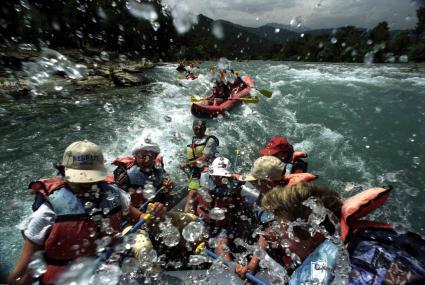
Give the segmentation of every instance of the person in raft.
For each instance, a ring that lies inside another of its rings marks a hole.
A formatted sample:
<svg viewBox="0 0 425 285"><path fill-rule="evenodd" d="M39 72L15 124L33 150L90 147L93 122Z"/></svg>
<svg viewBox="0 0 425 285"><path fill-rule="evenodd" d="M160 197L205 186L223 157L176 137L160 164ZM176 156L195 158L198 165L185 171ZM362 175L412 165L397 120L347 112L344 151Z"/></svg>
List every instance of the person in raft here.
<svg viewBox="0 0 425 285"><path fill-rule="evenodd" d="M281 136L276 136L271 138L265 148L260 150L259 153L266 156L274 156L280 159L286 166L286 174L306 172L308 164L302 158L307 158L307 153L302 151L294 151L293 146L289 143L287 139Z"/></svg>
<svg viewBox="0 0 425 285"><path fill-rule="evenodd" d="M239 72L232 69L231 68L230 72L233 78L233 82L229 82L228 85L228 89L231 90L231 93L234 94L245 88L247 85L243 80L239 74Z"/></svg>
<svg viewBox="0 0 425 285"><path fill-rule="evenodd" d="M206 134L206 121L202 120L194 120L192 127L194 135L190 144L186 148L186 161L179 164L179 168L185 171L189 179L188 187L189 193L188 200L185 207L185 212L192 212L193 207L191 207L193 191L197 190L200 186L199 181L202 172L207 171L209 165L217 155L217 148L219 145L219 140L215 136Z"/></svg>
<svg viewBox="0 0 425 285"><path fill-rule="evenodd" d="M270 216L268 212L263 209L262 200L265 195L275 187L281 187L287 185L294 185L298 183L312 181L318 177L309 173L302 173L295 176L291 176L289 179L284 175L285 171L285 165L279 158L272 156L264 156L257 159L254 163L250 173L239 177L239 180L247 183L243 187L256 189L253 191L249 191L251 195L244 195L244 203L242 208L245 215L251 219L248 220L252 221L253 228L257 228L259 226L263 227L267 226L270 221ZM251 236L251 231L244 231L244 236L247 237Z"/></svg>
<svg viewBox="0 0 425 285"><path fill-rule="evenodd" d="M28 224L23 232L24 244L22 253L15 267L8 277L8 284L30 284L35 281L28 266L34 255L43 256L47 266L46 270L39 278L40 284L53 284L71 261L83 256L96 257L96 240L105 237L110 237L112 242L119 231L124 218L128 217L134 222L144 217L144 213L130 205L130 198L128 194L114 185L104 181L107 176L104 164L104 158L101 148L93 143L86 140L74 142L67 147L63 156L64 178L55 178L39 180L30 184L30 189L44 195L45 202L35 209ZM165 208L159 203L154 203L151 208L153 216L165 216Z"/></svg>
<svg viewBox="0 0 425 285"><path fill-rule="evenodd" d="M176 70L179 72L186 72L185 64L182 62L180 62L177 67Z"/></svg>
<svg viewBox="0 0 425 285"><path fill-rule="evenodd" d="M260 191L260 196L258 201L261 202L262 196L268 192L275 187L280 186L290 185L294 185L301 182L306 182L314 180L318 178L318 176L308 173L302 173L298 176L291 176L287 177L285 174L285 164L278 158L274 156L264 156L255 160L252 168L249 174L240 176L240 181L250 182L253 186Z"/></svg>
<svg viewBox="0 0 425 285"><path fill-rule="evenodd" d="M169 192L173 187L173 182L168 176L164 168L164 165L159 146L156 144L145 144L133 150L133 156L118 158L112 164L118 166L114 171L114 179L116 184L122 189L131 194L131 202L134 207L139 208L146 200L156 196L153 200L166 204L170 198ZM160 190L160 193L156 193Z"/></svg>
<svg viewBox="0 0 425 285"><path fill-rule="evenodd" d="M380 284L384 285L407 284L425 284L425 240L418 235L410 232L395 232L390 224L364 220L364 217L385 203L391 191L390 187L368 189L342 202L338 193L323 186L319 186L309 183L301 183L290 187L277 187L265 195L262 204L275 218L273 225L266 230L267 235L261 236L259 244L265 253L262 258L269 261L275 260L275 273L279 272L282 283L297 284ZM238 265L236 271L243 276L247 271L255 272L260 258L254 255L247 266Z"/></svg>
<svg viewBox="0 0 425 285"><path fill-rule="evenodd" d="M218 157L212 162L208 172L202 173L200 181L201 188L195 192L193 198L194 202L192 205L195 214L203 220L208 226L209 232L209 236L217 239L216 253L227 260L231 260L230 252L223 252L222 245L230 246L230 242L235 236L238 219L238 212L242 206L241 189L241 183L235 179L230 171L230 160L224 157Z"/></svg>
<svg viewBox="0 0 425 285"><path fill-rule="evenodd" d="M230 92L229 87L224 81L220 80L215 80L213 84L212 91L212 96L209 98L212 100L212 104L215 105L219 105L225 101L230 97Z"/></svg>

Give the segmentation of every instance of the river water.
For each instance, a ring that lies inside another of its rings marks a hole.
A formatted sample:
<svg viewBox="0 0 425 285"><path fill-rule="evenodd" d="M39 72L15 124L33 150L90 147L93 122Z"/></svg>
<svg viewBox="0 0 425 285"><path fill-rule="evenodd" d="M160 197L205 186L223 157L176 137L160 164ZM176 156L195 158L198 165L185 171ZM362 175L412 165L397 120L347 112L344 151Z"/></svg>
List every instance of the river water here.
<svg viewBox="0 0 425 285"><path fill-rule="evenodd" d="M425 235L425 166L425 66L400 65L324 64L250 61L232 63L233 68L252 76L257 86L273 91L272 99L262 98L258 104L246 104L233 111L230 116L208 121L209 132L220 139L220 152L233 161L236 148L242 151L242 171L249 171L252 161L259 156L258 149L266 145L268 138L283 134L299 150L308 151L309 171L320 176L318 183L326 184L337 190L345 198L371 186L393 185L394 189L387 204L371 216L382 221L395 223L397 230L409 229ZM0 259L2 279L19 257L23 240L18 227L31 213L32 196L28 194L27 187L30 181L55 174L52 164L59 161L66 146L75 140L88 139L102 146L109 164L117 156L130 154L132 148L148 140L159 143L165 159L166 168L181 187L184 183L184 176L175 167L183 157L186 144L190 141L192 117L189 110L191 95L204 96L210 91L207 67L215 63L205 63L201 65L203 74L195 81L179 80L175 69L176 65L166 64L149 72L149 76L156 78L157 82L148 86L124 89L116 89L100 93L74 96L38 97L31 100L12 100L0 102L0 181L2 198L0 202Z"/></svg>

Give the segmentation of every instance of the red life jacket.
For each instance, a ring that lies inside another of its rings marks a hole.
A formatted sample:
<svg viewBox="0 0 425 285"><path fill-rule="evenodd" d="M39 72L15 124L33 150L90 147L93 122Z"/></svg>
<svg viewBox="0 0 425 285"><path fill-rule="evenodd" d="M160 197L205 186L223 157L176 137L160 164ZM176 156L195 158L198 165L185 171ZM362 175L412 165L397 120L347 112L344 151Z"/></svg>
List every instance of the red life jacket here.
<svg viewBox="0 0 425 285"><path fill-rule="evenodd" d="M341 210L341 218L340 222L341 226L341 239L348 242L350 236L357 231L366 228L379 228L390 229L393 227L389 224L372 221L363 220L361 219L383 205L387 200L391 190L386 188L371 188L355 195L344 201Z"/></svg>
<svg viewBox="0 0 425 285"><path fill-rule="evenodd" d="M286 186L290 186L303 182L307 182L312 181L318 178L319 177L310 173L294 173L292 174L288 174L284 175L284 178L286 182Z"/></svg>
<svg viewBox="0 0 425 285"><path fill-rule="evenodd" d="M123 168L128 169L135 165L136 161L136 160L134 156L128 156L126 157L122 157L118 158L112 162L113 165L125 167ZM155 159L155 164L161 165L162 168L164 165L163 161L163 157L159 154L158 154Z"/></svg>
<svg viewBox="0 0 425 285"><path fill-rule="evenodd" d="M113 160L112 164L125 169L126 170L130 169L132 167L136 164L136 158L133 156L127 156L129 157L125 157L117 158L114 162ZM136 192L130 193L132 206L133 205L138 208L141 205L147 200L144 196L142 192L134 191ZM161 166L162 168L164 167L163 158L159 153L156 158L154 163ZM114 178L113 176L109 177L108 176L108 180L114 179L112 180L115 181L115 179L119 180L124 177L118 177ZM117 183L121 183L118 180ZM126 190L127 192L127 189L123 189Z"/></svg>
<svg viewBox="0 0 425 285"><path fill-rule="evenodd" d="M52 178L42 179L35 181L31 182L28 187L33 193L33 194L40 193L43 197L47 198L47 196L55 190L62 188L66 183L66 181L62 178L57 177L59 178Z"/></svg>
<svg viewBox="0 0 425 285"><path fill-rule="evenodd" d="M238 205L242 202L241 193L241 188L237 186L234 190L228 189L230 190L226 192L220 191L220 188L216 188L216 191L208 191L210 196L208 200L212 200L210 202L204 199L204 197L197 190L194 195L194 199L197 205L196 210L196 215L203 218L205 222L209 224L212 222L209 216L209 211L215 207L227 210L226 214L226 218L223 220L214 220L214 226L219 227L224 227L232 224L234 217L233 209L239 209Z"/></svg>
<svg viewBox="0 0 425 285"><path fill-rule="evenodd" d="M100 238L107 236L113 237L120 229L122 221L122 217L121 202L118 190L114 185L101 182L98 185L101 190L99 199L95 205L88 207L85 198L78 197L70 191L62 179L53 178L40 180L30 184L32 190L42 193L46 193L48 204L56 214L55 221L47 238L44 243L45 259L48 266L45 274L41 277L41 281L45 284L49 284L54 283L70 261L82 256L96 256L96 246L95 241ZM100 215L104 218L109 218L109 227L101 228L101 219L91 219L90 212L95 208L101 209Z"/></svg>

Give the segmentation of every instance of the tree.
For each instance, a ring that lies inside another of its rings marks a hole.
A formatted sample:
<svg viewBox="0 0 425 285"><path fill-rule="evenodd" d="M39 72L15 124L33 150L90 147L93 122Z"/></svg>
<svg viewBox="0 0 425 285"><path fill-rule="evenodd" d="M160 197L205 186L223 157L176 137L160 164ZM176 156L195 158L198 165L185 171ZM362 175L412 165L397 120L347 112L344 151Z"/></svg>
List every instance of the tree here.
<svg viewBox="0 0 425 285"><path fill-rule="evenodd" d="M416 27L414 31L418 36L425 32L425 7L420 7L416 12L418 21L416 25Z"/></svg>
<svg viewBox="0 0 425 285"><path fill-rule="evenodd" d="M386 60L385 55L388 51L387 48L390 37L389 30L387 22L383 21L385 22L381 22L375 27L370 31L368 37L373 43L371 46L373 48L367 52L372 52L374 55L374 61L377 62L383 62Z"/></svg>
<svg viewBox="0 0 425 285"><path fill-rule="evenodd" d="M390 38L389 29L387 22L383 21L385 22L381 22L369 32L369 39L372 40L374 44L386 43L388 42Z"/></svg>
<svg viewBox="0 0 425 285"><path fill-rule="evenodd" d="M408 49L412 42L409 35L409 31L401 31L396 34L393 38L390 43L390 50L396 54L400 55L406 53L407 49Z"/></svg>

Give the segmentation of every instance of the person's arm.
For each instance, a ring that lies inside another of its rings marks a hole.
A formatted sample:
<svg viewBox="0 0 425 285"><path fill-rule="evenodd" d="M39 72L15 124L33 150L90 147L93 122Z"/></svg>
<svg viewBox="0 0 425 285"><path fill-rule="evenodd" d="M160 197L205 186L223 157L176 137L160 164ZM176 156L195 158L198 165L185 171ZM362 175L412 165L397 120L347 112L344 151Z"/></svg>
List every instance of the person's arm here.
<svg viewBox="0 0 425 285"><path fill-rule="evenodd" d="M23 230L24 244L21 256L16 264L14 270L10 274L8 278L8 284L32 284L32 278L27 267L33 253L42 249L44 242L47 237L54 222L56 216L54 212L47 203L43 203L36 211L32 213L31 218L24 231Z"/></svg>
<svg viewBox="0 0 425 285"><path fill-rule="evenodd" d="M132 220L137 221L144 219L146 214L150 214L155 217L164 217L166 213L166 208L162 203L156 202L148 205L148 211L145 213L139 210L133 206L130 206L129 209L128 215Z"/></svg>
<svg viewBox="0 0 425 285"><path fill-rule="evenodd" d="M195 160L186 162L182 162L179 164L179 168L184 169L186 167L195 167L199 162L203 162L208 160L209 158L210 157L204 154L203 154Z"/></svg>
<svg viewBox="0 0 425 285"><path fill-rule="evenodd" d="M40 251L43 247L32 242L29 239L25 238L22 253L15 267L8 277L7 282L9 284L17 284L21 285L32 284L33 279L27 267L31 259L31 257L36 251Z"/></svg>
<svg viewBox="0 0 425 285"><path fill-rule="evenodd" d="M249 272L255 273L257 270L259 266L260 258L254 254L251 258L251 259L247 265L243 265L237 264L235 269L236 273L242 277L243 278L245 278L246 273ZM259 246L262 250L266 250L266 241L264 236L260 235L258 242Z"/></svg>
<svg viewBox="0 0 425 285"><path fill-rule="evenodd" d="M158 173L159 177L160 184L159 185L157 189L158 190L162 187L163 187L168 190L172 189L174 187L174 183L173 181L167 173L164 168L160 168Z"/></svg>
<svg viewBox="0 0 425 285"><path fill-rule="evenodd" d="M218 146L216 141L217 140L210 136L206 142L206 144L202 154L197 160L200 161L207 161L212 158L213 158L217 151L217 148Z"/></svg>

